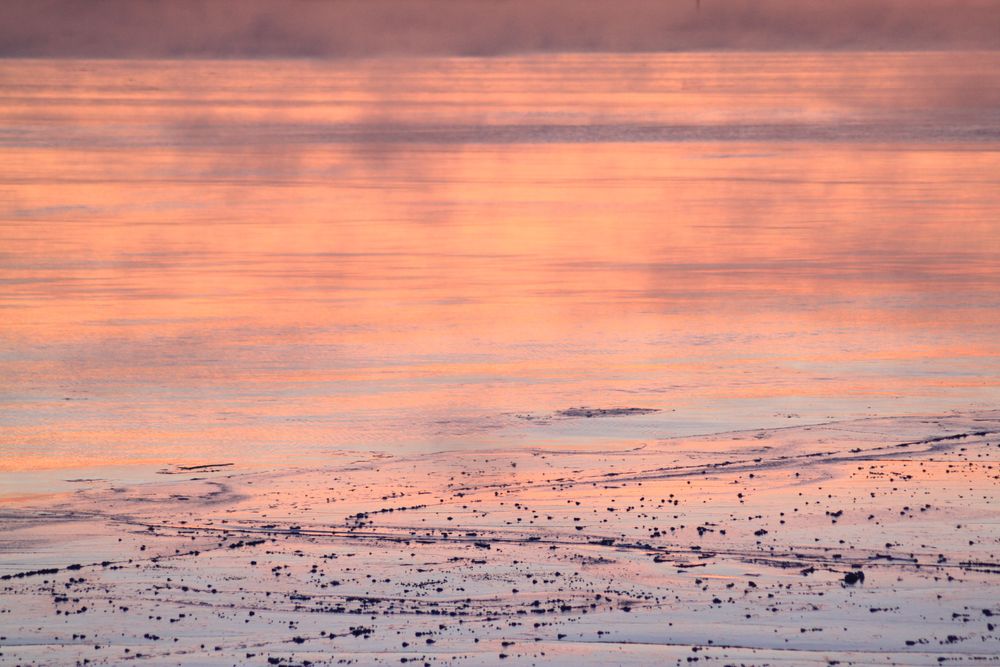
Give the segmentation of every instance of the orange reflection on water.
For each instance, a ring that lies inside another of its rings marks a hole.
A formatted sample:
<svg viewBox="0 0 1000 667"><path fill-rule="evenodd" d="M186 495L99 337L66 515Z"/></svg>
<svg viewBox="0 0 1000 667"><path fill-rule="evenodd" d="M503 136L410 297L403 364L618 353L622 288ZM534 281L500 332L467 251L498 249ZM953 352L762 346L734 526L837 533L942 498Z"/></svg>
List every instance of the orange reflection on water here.
<svg viewBox="0 0 1000 667"><path fill-rule="evenodd" d="M913 56L799 56L646 56L335 64L137 63L5 63L0 119L21 132L3 146L0 277L3 470L240 455L262 462L322 458L329 449L439 449L577 440L624 440L756 425L794 412L803 420L885 411L931 411L994 402L998 395L1000 210L998 146L935 133L980 122L976 109L958 109L960 76L943 96L938 84L949 72L979 61ZM620 422L587 431L530 428L513 416L585 404L663 408L634 430ZM902 122L926 141L826 136L841 126ZM714 128L697 141L629 141L630 133L676 125ZM553 140L552 127L609 125L616 140ZM798 141L760 134L773 123L793 123ZM488 143L469 141L470 133L500 126L504 133Z"/></svg>

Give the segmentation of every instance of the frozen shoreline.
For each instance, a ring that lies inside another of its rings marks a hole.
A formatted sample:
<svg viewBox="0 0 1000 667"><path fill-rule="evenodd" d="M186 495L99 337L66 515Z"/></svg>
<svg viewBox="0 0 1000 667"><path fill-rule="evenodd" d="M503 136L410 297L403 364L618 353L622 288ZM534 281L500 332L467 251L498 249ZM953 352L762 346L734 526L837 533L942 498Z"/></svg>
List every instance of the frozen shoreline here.
<svg viewBox="0 0 1000 667"><path fill-rule="evenodd" d="M64 664L88 658L94 665L141 658L142 664L337 664L344 659L359 664L490 664L507 655L512 663L647 664L650 660L686 664L689 657L722 664L828 664L829 659L856 664L993 664L1000 652L996 593L1000 579L1000 526L997 505L1000 411L933 417L879 418L652 442L615 451L540 449L439 454L412 458L373 455L324 468L245 472L237 464L184 471L153 483L90 488L45 504L4 506L0 547L0 664Z"/></svg>

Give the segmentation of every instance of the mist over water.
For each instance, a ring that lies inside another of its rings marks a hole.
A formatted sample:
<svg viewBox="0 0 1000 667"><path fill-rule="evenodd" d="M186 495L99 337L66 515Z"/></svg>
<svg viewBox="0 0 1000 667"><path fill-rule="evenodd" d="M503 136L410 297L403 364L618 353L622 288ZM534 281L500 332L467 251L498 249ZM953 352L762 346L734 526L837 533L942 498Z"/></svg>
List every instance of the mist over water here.
<svg viewBox="0 0 1000 667"><path fill-rule="evenodd" d="M681 435L882 415L995 406L1000 390L1000 58L995 53L697 54L337 60L333 61L0 61L0 468L9 471L128 462L199 462L216 457L263 464L322 460L335 450L417 452L471 448L638 443ZM660 409L624 420L557 420L555 412L579 405Z"/></svg>
<svg viewBox="0 0 1000 667"><path fill-rule="evenodd" d="M8 0L0 6L0 56L31 57L158 58L328 58L398 56L488 56L533 53L605 53L711 51L971 51L1000 49L1000 4L995 0L672 0L493 0L484 3L446 0L340 0L322 3L311 0L99 0L83 3L72 0Z"/></svg>

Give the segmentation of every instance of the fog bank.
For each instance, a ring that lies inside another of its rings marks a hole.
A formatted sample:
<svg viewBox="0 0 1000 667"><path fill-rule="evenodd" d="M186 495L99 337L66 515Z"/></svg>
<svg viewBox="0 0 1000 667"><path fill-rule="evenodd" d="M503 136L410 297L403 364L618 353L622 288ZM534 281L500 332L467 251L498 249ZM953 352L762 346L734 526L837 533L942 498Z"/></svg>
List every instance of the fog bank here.
<svg viewBox="0 0 1000 667"><path fill-rule="evenodd" d="M672 0L335 0L327 3L314 0L5 0L0 6L0 57L366 57L386 55L496 55L527 52L634 52L694 50L975 50L1000 48L1000 0Z"/></svg>

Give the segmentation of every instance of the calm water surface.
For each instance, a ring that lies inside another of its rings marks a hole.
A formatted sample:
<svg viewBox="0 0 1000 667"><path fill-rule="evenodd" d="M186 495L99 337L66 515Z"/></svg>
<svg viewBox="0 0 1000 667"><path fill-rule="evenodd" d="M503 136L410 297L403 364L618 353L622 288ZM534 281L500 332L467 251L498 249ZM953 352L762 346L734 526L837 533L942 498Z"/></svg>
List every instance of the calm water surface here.
<svg viewBox="0 0 1000 667"><path fill-rule="evenodd" d="M226 62L0 61L0 454L0 484L48 488L76 469L131 463L238 461L244 464L310 463L344 450L411 452L478 447L625 445L694 433L811 422L869 414L933 413L999 405L1000 376L1000 57L996 54L702 54L339 62ZM618 419L544 419L557 410L578 406L660 408L656 414Z"/></svg>

